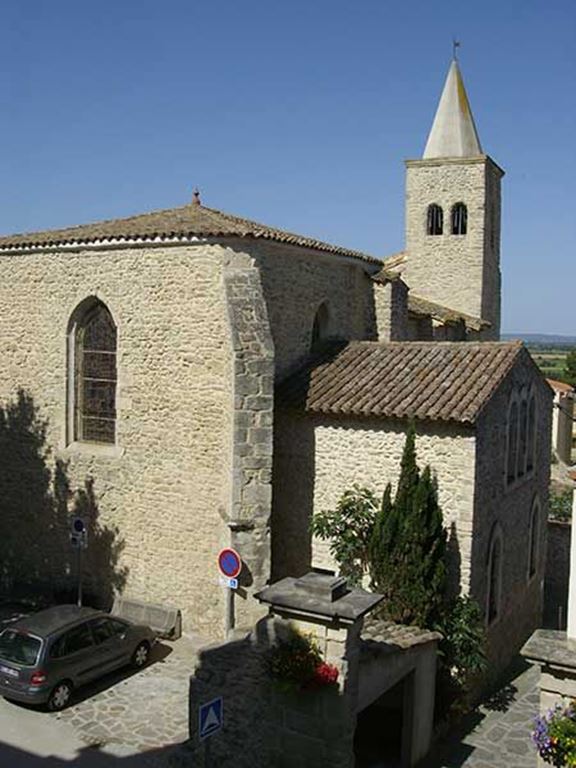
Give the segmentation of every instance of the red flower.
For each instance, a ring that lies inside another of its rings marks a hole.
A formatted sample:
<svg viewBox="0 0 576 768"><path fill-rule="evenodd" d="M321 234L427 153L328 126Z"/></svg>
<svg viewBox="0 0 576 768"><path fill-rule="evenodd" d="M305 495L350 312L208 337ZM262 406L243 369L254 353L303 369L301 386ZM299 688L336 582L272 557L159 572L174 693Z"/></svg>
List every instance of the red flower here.
<svg viewBox="0 0 576 768"><path fill-rule="evenodd" d="M318 685L328 685L335 684L338 679L339 672L336 666L323 662L316 667L314 674L314 682Z"/></svg>

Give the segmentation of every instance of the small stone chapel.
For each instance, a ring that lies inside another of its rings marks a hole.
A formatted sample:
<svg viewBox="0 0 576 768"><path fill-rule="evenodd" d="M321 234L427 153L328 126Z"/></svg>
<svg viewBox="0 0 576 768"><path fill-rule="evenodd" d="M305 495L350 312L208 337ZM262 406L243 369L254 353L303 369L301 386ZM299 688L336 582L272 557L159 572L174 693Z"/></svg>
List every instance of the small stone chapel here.
<svg viewBox="0 0 576 768"><path fill-rule="evenodd" d="M215 562L223 546L236 547L245 563L236 595L236 624L251 623L263 613L253 594L281 576L300 576L314 566L335 570L326 547L310 540L310 515L333 504L353 482L381 491L396 476L408 421L416 421L418 460L434 469L453 554L452 583L478 600L484 609L493 658L508 658L538 624L541 606L550 450L551 391L521 343L500 343L500 188L503 171L482 149L457 60L451 63L423 156L406 162L406 246L403 252L384 259L251 221L204 205L198 196L182 207L61 229L0 237L0 342L3 350L0 383L0 556L2 589L32 584L56 592L69 585L74 565L68 539L69 516L80 512L88 519L90 540L85 563L88 592L107 605L115 592L182 608L184 628L222 637L226 604Z"/></svg>

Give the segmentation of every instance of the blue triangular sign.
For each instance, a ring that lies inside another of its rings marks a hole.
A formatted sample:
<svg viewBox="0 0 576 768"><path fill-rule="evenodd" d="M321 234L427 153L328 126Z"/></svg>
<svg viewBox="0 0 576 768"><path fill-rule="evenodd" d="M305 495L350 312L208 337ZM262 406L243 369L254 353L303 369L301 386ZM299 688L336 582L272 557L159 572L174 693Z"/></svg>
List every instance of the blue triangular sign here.
<svg viewBox="0 0 576 768"><path fill-rule="evenodd" d="M211 735L222 728L223 724L223 699L220 697L198 707L199 709L199 737L201 740Z"/></svg>

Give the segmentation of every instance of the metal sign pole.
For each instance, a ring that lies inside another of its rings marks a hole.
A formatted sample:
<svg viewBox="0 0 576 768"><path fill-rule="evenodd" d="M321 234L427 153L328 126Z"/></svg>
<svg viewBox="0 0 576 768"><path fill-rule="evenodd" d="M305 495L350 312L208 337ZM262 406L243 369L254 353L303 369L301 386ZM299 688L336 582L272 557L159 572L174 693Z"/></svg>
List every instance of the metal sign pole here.
<svg viewBox="0 0 576 768"><path fill-rule="evenodd" d="M77 560L78 574L78 592L77 603L78 607L82 607L82 551L83 549L81 541L78 541L78 546L77 550L78 554Z"/></svg>
<svg viewBox="0 0 576 768"><path fill-rule="evenodd" d="M227 637L235 625L234 604L234 590L225 586L226 599L225 616L225 629L226 635Z"/></svg>

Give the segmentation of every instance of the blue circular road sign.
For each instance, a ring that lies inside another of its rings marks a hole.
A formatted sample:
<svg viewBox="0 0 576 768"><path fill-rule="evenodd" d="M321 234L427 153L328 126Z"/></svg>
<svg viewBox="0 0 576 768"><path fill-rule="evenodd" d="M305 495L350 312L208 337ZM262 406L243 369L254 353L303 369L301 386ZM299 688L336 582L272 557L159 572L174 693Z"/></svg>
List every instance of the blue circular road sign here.
<svg viewBox="0 0 576 768"><path fill-rule="evenodd" d="M242 562L240 556L234 549L228 548L223 548L218 555L218 566L222 575L229 578L236 578L239 574L242 568Z"/></svg>

